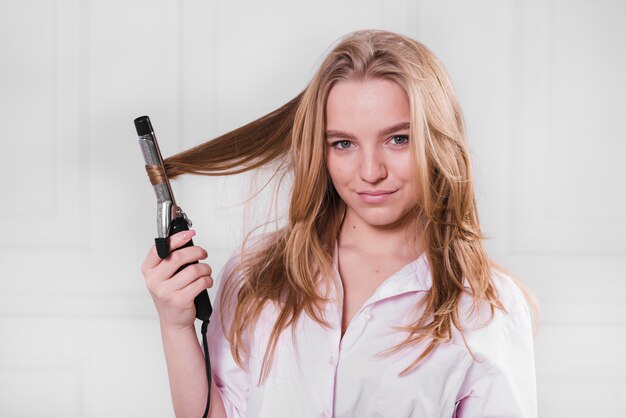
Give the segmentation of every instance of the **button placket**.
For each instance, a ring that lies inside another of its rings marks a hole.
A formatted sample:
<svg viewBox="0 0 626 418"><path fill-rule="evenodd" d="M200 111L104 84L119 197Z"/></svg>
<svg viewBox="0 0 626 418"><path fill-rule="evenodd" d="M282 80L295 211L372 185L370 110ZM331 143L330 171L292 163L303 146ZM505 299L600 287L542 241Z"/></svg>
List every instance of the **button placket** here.
<svg viewBox="0 0 626 418"><path fill-rule="evenodd" d="M358 312L349 325L341 341L341 352L349 351L361 337L372 317L371 309L371 305L369 305Z"/></svg>
<svg viewBox="0 0 626 418"><path fill-rule="evenodd" d="M331 328L326 334L328 347L329 351L324 354L328 360L327 373L328 378L332 384L328 388L326 402L322 406L326 407L318 416L331 418L333 407L335 401L334 396L335 385L337 373L338 361L341 348L341 315L337 301L331 301L327 306L328 319L331 324Z"/></svg>

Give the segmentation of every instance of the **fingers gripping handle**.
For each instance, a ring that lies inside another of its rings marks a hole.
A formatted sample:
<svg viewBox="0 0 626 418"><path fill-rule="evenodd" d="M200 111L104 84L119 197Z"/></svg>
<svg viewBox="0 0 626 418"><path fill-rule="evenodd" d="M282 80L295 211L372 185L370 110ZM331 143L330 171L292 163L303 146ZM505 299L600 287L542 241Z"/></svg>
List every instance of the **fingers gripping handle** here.
<svg viewBox="0 0 626 418"><path fill-rule="evenodd" d="M202 321L202 334L205 362L208 385L207 401L204 413L202 418L207 418L210 406L211 370L210 359L209 357L207 335L207 328L209 324L209 320L212 313L212 308L206 288L195 297L194 302L196 313L196 318ZM184 217L173 218L170 227L168 237L185 230L189 230L189 226ZM165 259L169 254L169 245L167 239L165 239L165 244L161 244L165 255ZM199 263L196 260L195 262L186 264L180 267L175 274L179 272L189 265ZM192 240L190 240L180 248L185 248L194 245ZM157 251L159 248L159 238L156 238L157 244Z"/></svg>
<svg viewBox="0 0 626 418"><path fill-rule="evenodd" d="M194 300L194 304L196 309L196 318L203 321L208 321L212 313L212 308L207 290L205 289L199 294L198 294ZM179 217L172 220L168 237L184 230L189 230L188 224L183 217ZM166 258L169 254L169 246L166 239L155 238L155 240L158 253L161 258ZM196 261L183 265L177 270L175 275L189 265L199 263ZM190 240L180 248L185 248L194 245L192 240ZM162 256L158 245L163 245L163 251L165 257ZM162 244L162 240L165 240L165 244Z"/></svg>

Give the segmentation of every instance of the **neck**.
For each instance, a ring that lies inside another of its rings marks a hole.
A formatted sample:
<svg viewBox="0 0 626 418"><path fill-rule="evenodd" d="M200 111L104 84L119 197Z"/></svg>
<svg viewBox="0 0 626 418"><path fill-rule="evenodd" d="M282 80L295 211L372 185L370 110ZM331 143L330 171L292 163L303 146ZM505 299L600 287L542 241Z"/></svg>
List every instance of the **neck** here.
<svg viewBox="0 0 626 418"><path fill-rule="evenodd" d="M349 247L367 256L378 257L387 257L392 256L404 258L412 260L416 258L422 253L421 242L410 234L411 228L407 228L407 222L399 222L393 225L380 227L367 224L361 218L354 216L350 210L348 210L341 226L338 241L340 247Z"/></svg>

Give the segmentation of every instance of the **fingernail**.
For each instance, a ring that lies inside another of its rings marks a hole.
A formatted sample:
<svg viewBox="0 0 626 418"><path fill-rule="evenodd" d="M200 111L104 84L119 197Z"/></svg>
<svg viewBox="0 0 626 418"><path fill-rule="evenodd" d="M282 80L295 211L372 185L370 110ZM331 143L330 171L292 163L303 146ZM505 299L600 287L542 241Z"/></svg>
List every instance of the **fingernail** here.
<svg viewBox="0 0 626 418"><path fill-rule="evenodd" d="M195 230L188 230L183 233L182 236L183 239L187 239L194 236L195 234Z"/></svg>

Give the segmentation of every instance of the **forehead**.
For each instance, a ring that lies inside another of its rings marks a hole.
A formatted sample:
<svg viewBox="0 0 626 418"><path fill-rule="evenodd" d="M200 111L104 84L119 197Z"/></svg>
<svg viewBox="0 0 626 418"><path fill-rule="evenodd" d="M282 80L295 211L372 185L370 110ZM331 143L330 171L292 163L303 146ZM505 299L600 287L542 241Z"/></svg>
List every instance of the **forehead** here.
<svg viewBox="0 0 626 418"><path fill-rule="evenodd" d="M364 126L378 127L382 124L386 125L409 120L410 114L409 100L403 89L395 82L385 79L366 79L364 80L353 80L336 82L330 90L325 109L326 123L328 128L346 129L350 127Z"/></svg>

